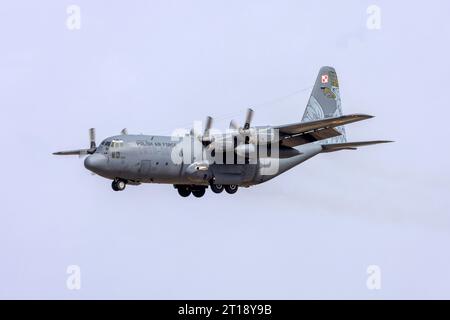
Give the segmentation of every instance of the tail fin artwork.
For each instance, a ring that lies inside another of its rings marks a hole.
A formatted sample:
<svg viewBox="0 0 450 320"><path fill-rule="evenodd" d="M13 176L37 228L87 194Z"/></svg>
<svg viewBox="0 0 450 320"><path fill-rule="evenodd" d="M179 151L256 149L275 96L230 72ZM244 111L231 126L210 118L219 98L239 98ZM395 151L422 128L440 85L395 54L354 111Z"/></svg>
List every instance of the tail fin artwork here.
<svg viewBox="0 0 450 320"><path fill-rule="evenodd" d="M342 116L343 114L341 105L341 101L339 89L339 84L337 74L334 68L330 67L322 67L319 72L307 106L302 119L302 122L307 122ZM340 136L335 137L322 141L322 144L341 143L346 143L347 141L344 127L337 127L336 130L340 132Z"/></svg>

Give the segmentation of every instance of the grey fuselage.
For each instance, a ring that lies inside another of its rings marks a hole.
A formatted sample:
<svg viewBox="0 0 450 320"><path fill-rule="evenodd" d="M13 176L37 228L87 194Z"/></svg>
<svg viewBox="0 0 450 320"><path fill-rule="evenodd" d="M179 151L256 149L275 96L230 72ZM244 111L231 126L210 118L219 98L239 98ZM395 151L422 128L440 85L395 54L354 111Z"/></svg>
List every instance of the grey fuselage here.
<svg viewBox="0 0 450 320"><path fill-rule="evenodd" d="M174 138L170 136L135 135L118 135L106 139L99 145L94 153L86 158L84 164L87 169L107 179L125 179L129 184L152 183L158 183L178 185L208 185L212 179L217 184L229 185L233 184L245 187L262 183L267 181L320 153L322 149L320 144L308 144L295 148L281 148L277 157L258 157L250 163L235 162L223 164L213 162L201 171L195 171L195 161L187 163L183 162L177 163L173 161L174 148L178 151L183 149L181 145L182 138ZM268 173L263 168L277 161L277 171Z"/></svg>

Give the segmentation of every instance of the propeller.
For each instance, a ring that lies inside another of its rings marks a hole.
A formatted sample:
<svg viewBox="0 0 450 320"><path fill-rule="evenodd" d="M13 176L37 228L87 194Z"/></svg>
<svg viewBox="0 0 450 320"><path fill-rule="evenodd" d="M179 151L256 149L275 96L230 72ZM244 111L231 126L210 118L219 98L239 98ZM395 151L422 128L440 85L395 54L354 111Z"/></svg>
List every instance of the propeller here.
<svg viewBox="0 0 450 320"><path fill-rule="evenodd" d="M196 127L195 126L190 130L190 134L195 137L203 143L207 142L206 143L210 142L210 131L212 127L213 123L213 118L209 116L206 119L204 127L203 133L200 133L198 132Z"/></svg>
<svg viewBox="0 0 450 320"><path fill-rule="evenodd" d="M236 121L232 120L230 123L230 128L238 132L242 137L242 141L239 142L235 140L233 142L234 149L236 153L242 156L252 153L254 148L249 146L250 142L250 138L249 134L254 113L253 109L248 108L246 114L244 125L243 128L239 126Z"/></svg>
<svg viewBox="0 0 450 320"><path fill-rule="evenodd" d="M90 148L88 149L80 149L68 151L65 151L55 152L52 154L57 155L77 155L81 157L82 156L95 153L96 149L97 149L95 139L96 141L96 135L95 128L90 128L89 131Z"/></svg>
<svg viewBox="0 0 450 320"><path fill-rule="evenodd" d="M127 128L123 128L121 131L121 134L124 135L128 135L128 131Z"/></svg>
<svg viewBox="0 0 450 320"><path fill-rule="evenodd" d="M230 123L230 129L232 129L237 130L241 132L244 130L249 130L251 125L251 122L253 118L254 113L253 109L249 108L248 108L246 113L245 122L243 127L240 127L236 121L234 120L233 119Z"/></svg>

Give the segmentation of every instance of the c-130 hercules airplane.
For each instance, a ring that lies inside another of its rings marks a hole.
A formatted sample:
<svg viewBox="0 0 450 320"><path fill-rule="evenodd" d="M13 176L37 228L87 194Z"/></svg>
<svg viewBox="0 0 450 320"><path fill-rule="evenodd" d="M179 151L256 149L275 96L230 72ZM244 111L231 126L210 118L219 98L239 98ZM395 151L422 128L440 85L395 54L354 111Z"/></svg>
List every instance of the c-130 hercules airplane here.
<svg viewBox="0 0 450 320"><path fill-rule="evenodd" d="M196 197L202 197L209 186L214 193L220 193L224 190L230 194L235 194L239 187L248 187L266 182L311 158L322 153L329 153L344 150L355 150L359 147L390 142L386 141L347 142L344 125L371 118L372 116L362 114L342 115L338 78L335 69L331 67L322 67L319 73L301 122L277 126L251 127L253 113L252 109L248 109L244 126L240 127L233 120L230 124L230 129L223 133L213 132L211 116L207 118L203 133L199 133L195 128L181 136L129 135L125 128L120 135L106 138L100 145L96 146L94 129L90 129L90 148L70 151L55 152L54 155L88 155L84 162L85 167L92 172L112 181L112 188L115 192L124 190L127 184L136 185L143 183L157 183L172 184L183 198L192 194Z"/></svg>

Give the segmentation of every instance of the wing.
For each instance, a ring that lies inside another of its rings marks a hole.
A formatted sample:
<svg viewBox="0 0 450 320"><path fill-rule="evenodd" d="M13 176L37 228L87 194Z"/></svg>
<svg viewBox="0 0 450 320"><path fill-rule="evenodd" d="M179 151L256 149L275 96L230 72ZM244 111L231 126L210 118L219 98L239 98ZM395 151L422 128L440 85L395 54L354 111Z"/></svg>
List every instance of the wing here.
<svg viewBox="0 0 450 320"><path fill-rule="evenodd" d="M339 131L334 128L356 122L373 118L373 116L362 114L352 114L354 115L349 115L332 118L328 118L309 122L303 122L287 125L277 126L273 128L279 130L280 138L280 145L290 147L292 147L317 141L323 140L342 135Z"/></svg>

